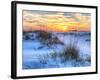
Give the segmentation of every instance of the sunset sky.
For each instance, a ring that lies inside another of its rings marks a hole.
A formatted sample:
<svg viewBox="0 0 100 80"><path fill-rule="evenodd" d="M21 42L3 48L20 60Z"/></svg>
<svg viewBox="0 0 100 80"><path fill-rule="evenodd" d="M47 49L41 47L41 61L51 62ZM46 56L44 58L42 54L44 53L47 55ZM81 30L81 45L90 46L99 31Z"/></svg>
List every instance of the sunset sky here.
<svg viewBox="0 0 100 80"><path fill-rule="evenodd" d="M65 12L49 11L35 11L37 10L30 11L24 10L23 13L23 30L26 31L42 30L47 31L63 32L76 31L90 31L91 23L91 14L87 13L81 13L69 12Z"/></svg>

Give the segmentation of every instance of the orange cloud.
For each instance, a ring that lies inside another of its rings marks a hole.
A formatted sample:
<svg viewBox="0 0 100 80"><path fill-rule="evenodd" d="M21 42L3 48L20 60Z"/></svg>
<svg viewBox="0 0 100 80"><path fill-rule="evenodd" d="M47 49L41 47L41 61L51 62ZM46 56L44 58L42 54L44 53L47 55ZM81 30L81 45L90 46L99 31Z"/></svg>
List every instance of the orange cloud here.
<svg viewBox="0 0 100 80"><path fill-rule="evenodd" d="M71 13L72 16L67 15L62 12L63 13L59 12L51 14L50 15L50 11L48 14L42 14L42 12L40 13L36 12L38 13L35 12L35 14L33 10L33 12L27 11L23 11L23 30L27 31L36 30L40 30L53 31L62 32L66 32L75 30L80 31L90 31L91 21L90 22L91 18L90 15L83 14L79 13Z"/></svg>

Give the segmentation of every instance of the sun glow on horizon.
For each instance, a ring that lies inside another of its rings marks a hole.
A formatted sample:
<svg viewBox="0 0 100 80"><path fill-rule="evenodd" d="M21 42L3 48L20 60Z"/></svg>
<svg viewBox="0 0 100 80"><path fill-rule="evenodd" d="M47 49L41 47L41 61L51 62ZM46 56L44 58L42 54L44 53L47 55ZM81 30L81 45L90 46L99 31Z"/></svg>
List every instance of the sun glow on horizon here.
<svg viewBox="0 0 100 80"><path fill-rule="evenodd" d="M34 11L23 11L23 30L26 31L42 30L49 31L62 32L77 31L90 31L91 21L91 17L89 13L79 13L63 12L47 11L36 11L32 10Z"/></svg>

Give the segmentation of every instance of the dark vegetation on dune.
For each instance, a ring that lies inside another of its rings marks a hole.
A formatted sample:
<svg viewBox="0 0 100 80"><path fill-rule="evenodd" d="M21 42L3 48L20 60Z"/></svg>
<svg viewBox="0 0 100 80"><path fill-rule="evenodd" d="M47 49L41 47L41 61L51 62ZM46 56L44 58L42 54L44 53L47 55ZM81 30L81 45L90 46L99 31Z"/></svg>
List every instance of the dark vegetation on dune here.
<svg viewBox="0 0 100 80"><path fill-rule="evenodd" d="M49 32L43 31L42 31L36 30L38 31L33 31L34 34L35 32L36 36L36 40L37 39L45 45L50 46L50 45L59 44L64 45L64 43L59 40L57 36L53 36L53 34ZM31 33L33 32L27 32L23 32L24 38L26 40L35 40L30 38L33 36L34 38L34 35L30 35L30 33Z"/></svg>

